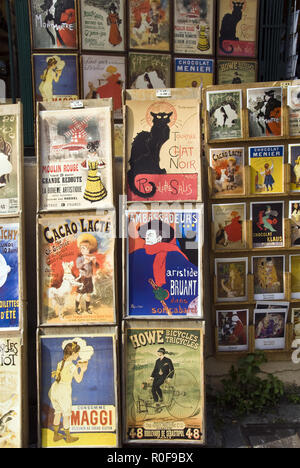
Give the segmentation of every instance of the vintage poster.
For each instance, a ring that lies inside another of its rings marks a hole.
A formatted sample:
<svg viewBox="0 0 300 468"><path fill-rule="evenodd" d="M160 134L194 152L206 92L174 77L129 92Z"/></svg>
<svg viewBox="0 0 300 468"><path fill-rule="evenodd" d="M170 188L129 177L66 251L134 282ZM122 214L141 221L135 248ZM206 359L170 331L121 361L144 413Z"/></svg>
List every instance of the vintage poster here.
<svg viewBox="0 0 300 468"><path fill-rule="evenodd" d="M77 49L78 45L77 36L77 19L76 0L50 0L46 1L42 0L30 0L31 20L32 49Z"/></svg>
<svg viewBox="0 0 300 468"><path fill-rule="evenodd" d="M300 299L300 255L290 255L289 258L289 271L291 275L291 299Z"/></svg>
<svg viewBox="0 0 300 468"><path fill-rule="evenodd" d="M257 70L257 61L233 60L217 60L217 85L228 84L252 83L256 82Z"/></svg>
<svg viewBox="0 0 300 468"><path fill-rule="evenodd" d="M216 302L227 302L246 301L248 297L248 258L216 258L215 262Z"/></svg>
<svg viewBox="0 0 300 468"><path fill-rule="evenodd" d="M284 349L285 347L286 324L287 318L287 310L274 309L276 310L267 310L263 311L259 310L254 310L255 339L255 350L280 349Z"/></svg>
<svg viewBox="0 0 300 468"><path fill-rule="evenodd" d="M213 84L214 70L214 60L210 59L196 58L175 58L175 88L203 87L208 86Z"/></svg>
<svg viewBox="0 0 300 468"><path fill-rule="evenodd" d="M248 336L249 314L249 309L244 309L242 310L217 310L216 313L217 335L217 351L221 352L248 351Z"/></svg>
<svg viewBox="0 0 300 468"><path fill-rule="evenodd" d="M77 54L67 54L53 55L49 54L32 54L33 66L34 90L34 98L36 101L51 102L57 102L78 99L79 95L78 70Z"/></svg>
<svg viewBox="0 0 300 468"><path fill-rule="evenodd" d="M124 151L124 139L123 128L123 124L119 124L115 123L114 126L114 156L117 157L123 157Z"/></svg>
<svg viewBox="0 0 300 468"><path fill-rule="evenodd" d="M209 163L211 170L211 187L212 197L217 198L222 198L227 196L244 195L245 193L245 179L244 148L214 148L210 150L210 163Z"/></svg>
<svg viewBox="0 0 300 468"><path fill-rule="evenodd" d="M122 119L122 92L125 88L126 84L125 67L125 57L120 56L82 55L82 63L83 95L85 99L90 99L113 98L114 119Z"/></svg>
<svg viewBox="0 0 300 468"><path fill-rule="evenodd" d="M237 203L235 204L224 204L212 205L213 242L214 250L223 250L242 249L246 248L246 203Z"/></svg>
<svg viewBox="0 0 300 468"><path fill-rule="evenodd" d="M18 213L20 206L18 185L21 174L19 174L19 162L24 156L19 154L20 150L18 140L24 137L21 134L20 115L13 113L5 115L4 116L1 111L0 120L0 215L14 214ZM1 106L4 110L6 106Z"/></svg>
<svg viewBox="0 0 300 468"><path fill-rule="evenodd" d="M258 0L244 0L240 1L228 0L218 0L218 8L219 14L218 27L218 31L217 35L218 39L217 53L221 56L242 57L256 57L256 53L257 46L256 42L257 38L258 18Z"/></svg>
<svg viewBox="0 0 300 468"><path fill-rule="evenodd" d="M41 211L53 210L60 211L83 209L109 208L113 207L112 143L112 134L111 111L109 106L78 109L71 109L40 111L39 116L39 202Z"/></svg>
<svg viewBox="0 0 300 468"><path fill-rule="evenodd" d="M293 328L294 336L296 339L300 339L300 309L298 308L292 308L291 313L291 323L293 324Z"/></svg>
<svg viewBox="0 0 300 468"><path fill-rule="evenodd" d="M290 229L291 241L291 247L298 247L300 244L300 202L299 200L295 200L293 201L289 201L289 215L291 230Z"/></svg>
<svg viewBox="0 0 300 468"><path fill-rule="evenodd" d="M247 89L247 103L249 126L249 137L274 137L282 135L282 87L276 87L270 88L266 87L264 88L255 88Z"/></svg>
<svg viewBox="0 0 300 468"><path fill-rule="evenodd" d="M284 187L283 181L284 173L284 146L265 146L261 147L255 146L257 147L249 147L249 162L251 178L251 194L264 194L268 192L275 193L284 193Z"/></svg>
<svg viewBox="0 0 300 468"><path fill-rule="evenodd" d="M39 320L42 325L71 325L103 323L115 323L115 282L114 271L115 249L115 221L114 212L100 212L98 214L78 213L78 215L62 215L40 216L38 223L39 306Z"/></svg>
<svg viewBox="0 0 300 468"><path fill-rule="evenodd" d="M171 84L171 56L164 54L153 54L129 53L129 70L128 87L131 89L157 89L170 88Z"/></svg>
<svg viewBox="0 0 300 468"><path fill-rule="evenodd" d="M21 339L17 337L1 335L0 340L0 419L1 423L0 444L0 449L9 448L13 449L22 448L22 403L21 360Z"/></svg>
<svg viewBox="0 0 300 468"><path fill-rule="evenodd" d="M300 144L295 143L297 144L289 144L288 147L288 161L290 165L290 171L291 169L290 175L291 179L290 186L290 191L293 192L299 192L300 190Z"/></svg>
<svg viewBox="0 0 300 468"><path fill-rule="evenodd" d="M250 218L252 221L252 234L253 248L269 248L284 247L284 202L278 201L270 201L266 202L250 202Z"/></svg>
<svg viewBox="0 0 300 468"><path fill-rule="evenodd" d="M202 216L200 210L148 211L130 211L126 212L128 225L127 252L127 316L151 316L155 318L163 316L172 316L201 317L203 313L202 306L202 254L201 250L203 245Z"/></svg>
<svg viewBox="0 0 300 468"><path fill-rule="evenodd" d="M257 301L256 304L256 309L284 309L288 311L290 302L285 301L271 301L267 300L269 301Z"/></svg>
<svg viewBox="0 0 300 468"><path fill-rule="evenodd" d="M170 51L170 0L128 0L129 43L129 49L139 49L157 51Z"/></svg>
<svg viewBox="0 0 300 468"><path fill-rule="evenodd" d="M300 86L298 85L296 86L288 86L287 91L287 104L289 108L289 136L300 136Z"/></svg>
<svg viewBox="0 0 300 468"><path fill-rule="evenodd" d="M280 300L285 298L284 284L285 268L285 256L276 255L274 256L266 256L252 257L252 269L254 284L254 300Z"/></svg>
<svg viewBox="0 0 300 468"><path fill-rule="evenodd" d="M0 330L9 329L18 329L20 326L20 313L21 309L20 304L19 285L20 287L19 266L21 263L19 247L19 236L20 234L19 223L12 220L2 219L0 226Z"/></svg>
<svg viewBox="0 0 300 468"><path fill-rule="evenodd" d="M104 51L124 51L125 22L124 15L125 12L124 7L125 3L124 0L116 0L112 1L102 0L80 0L81 22L81 47L83 50Z"/></svg>
<svg viewBox="0 0 300 468"><path fill-rule="evenodd" d="M194 325L181 322L172 323L168 321L143 326L136 322L131 323L126 327L124 340L125 348L125 382L126 386L125 415L125 432L124 436L128 442L145 443L149 442L186 443L203 443L205 435L204 424L204 388L203 365L203 330L197 321Z"/></svg>
<svg viewBox="0 0 300 468"><path fill-rule="evenodd" d="M42 448L103 447L117 447L118 433L117 398L115 383L116 379L116 335L104 328L102 332L83 333L71 335L68 333L50 336L40 336L40 439Z"/></svg>
<svg viewBox="0 0 300 468"><path fill-rule="evenodd" d="M208 132L210 140L235 139L243 138L241 109L242 109L242 90L224 90L222 91L209 91L206 93L208 117Z"/></svg>
<svg viewBox="0 0 300 468"><path fill-rule="evenodd" d="M200 136L200 102L195 99L161 99L163 100L127 101L126 110L127 159L128 163L127 172L127 191L128 201L197 201L201 200L201 189Z"/></svg>
<svg viewBox="0 0 300 468"><path fill-rule="evenodd" d="M207 0L175 0L174 5L174 53L212 55L214 51L214 2Z"/></svg>

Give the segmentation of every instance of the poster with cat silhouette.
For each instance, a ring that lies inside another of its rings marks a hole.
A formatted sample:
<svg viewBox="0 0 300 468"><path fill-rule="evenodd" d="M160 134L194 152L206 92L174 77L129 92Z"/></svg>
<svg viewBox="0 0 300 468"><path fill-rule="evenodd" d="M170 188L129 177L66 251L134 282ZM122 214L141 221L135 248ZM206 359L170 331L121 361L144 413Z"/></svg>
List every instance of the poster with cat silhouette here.
<svg viewBox="0 0 300 468"><path fill-rule="evenodd" d="M217 85L228 84L252 83L256 82L257 74L257 62L248 60L238 60L218 59L216 67L217 69L216 73L217 75Z"/></svg>
<svg viewBox="0 0 300 468"><path fill-rule="evenodd" d="M253 248L273 248L284 247L284 201L267 201L265 202L250 202L250 218L252 222L252 236Z"/></svg>
<svg viewBox="0 0 300 468"><path fill-rule="evenodd" d="M126 211L127 241L127 293L126 316L135 317L199 317L203 316L202 297L202 256L203 236L202 227L203 207L197 210L133 210Z"/></svg>
<svg viewBox="0 0 300 468"><path fill-rule="evenodd" d="M129 49L157 51L170 51L170 0L127 0L128 10L129 36Z"/></svg>
<svg viewBox="0 0 300 468"><path fill-rule="evenodd" d="M128 76L129 89L159 89L170 88L171 84L171 55L167 54L129 53Z"/></svg>
<svg viewBox="0 0 300 468"><path fill-rule="evenodd" d="M42 110L39 113L38 170L39 176L38 180L39 192L38 202L40 211L62 211L86 209L113 208L112 142L111 108L108 106L77 109Z"/></svg>
<svg viewBox="0 0 300 468"><path fill-rule="evenodd" d="M210 148L209 153L210 179L211 187L211 197L216 198L222 198L225 196L233 196L245 194L245 171L244 152L244 148L228 147L230 148Z"/></svg>
<svg viewBox="0 0 300 468"><path fill-rule="evenodd" d="M29 0L30 11L31 35L32 49L77 49L78 45L78 39L77 35L78 25L78 17L76 0Z"/></svg>
<svg viewBox="0 0 300 468"><path fill-rule="evenodd" d="M257 256L252 257L252 269L254 285L254 299L257 300L267 301L272 300L280 300L285 298L285 286L284 282L285 272L285 256L281 255L274 255L270 256Z"/></svg>
<svg viewBox="0 0 300 468"><path fill-rule="evenodd" d="M126 135L127 171L126 190L128 201L196 201L201 201L201 180L200 147L200 102L195 99L171 99L163 100L127 101L126 106Z"/></svg>
<svg viewBox="0 0 300 468"><path fill-rule="evenodd" d="M24 448L23 443L24 423L23 401L24 388L22 378L23 359L22 358L22 337L3 334L0 338L0 416L1 426L0 449L15 449Z"/></svg>
<svg viewBox="0 0 300 468"><path fill-rule="evenodd" d="M115 211L100 211L96 214L81 213L66 215L41 215L38 220L38 240L39 294L39 319L41 324L50 325L74 325L104 323L115 323L115 279L114 272L115 250Z"/></svg>
<svg viewBox="0 0 300 468"><path fill-rule="evenodd" d="M206 96L208 128L208 138L211 140L234 139L239 139L243 138L242 119L242 90L219 90L217 91L207 91Z"/></svg>
<svg viewBox="0 0 300 468"><path fill-rule="evenodd" d="M175 0L174 5L174 52L180 54L190 54L213 55L214 51L214 2L207 0Z"/></svg>
<svg viewBox="0 0 300 468"><path fill-rule="evenodd" d="M19 223L15 220L6 218L1 220L0 229L0 330L12 330L21 328L22 320L22 307L21 300L23 296L21 294L21 276L20 239L20 228Z"/></svg>
<svg viewBox="0 0 300 468"><path fill-rule="evenodd" d="M79 0L80 7L81 25L81 46L82 50L99 51L106 51L117 52L124 51L125 35L125 0Z"/></svg>
<svg viewBox="0 0 300 468"><path fill-rule="evenodd" d="M272 137L281 136L283 132L283 123L282 118L283 114L282 103L283 96L282 95L282 87L267 87L263 88L247 88L247 103L248 115L249 129L248 129L250 137Z"/></svg>
<svg viewBox="0 0 300 468"><path fill-rule="evenodd" d="M218 20L217 43L217 53L219 56L236 57L242 57L255 58L257 54L257 39L258 17L258 0L242 0L238 1L230 0L218 0Z"/></svg>

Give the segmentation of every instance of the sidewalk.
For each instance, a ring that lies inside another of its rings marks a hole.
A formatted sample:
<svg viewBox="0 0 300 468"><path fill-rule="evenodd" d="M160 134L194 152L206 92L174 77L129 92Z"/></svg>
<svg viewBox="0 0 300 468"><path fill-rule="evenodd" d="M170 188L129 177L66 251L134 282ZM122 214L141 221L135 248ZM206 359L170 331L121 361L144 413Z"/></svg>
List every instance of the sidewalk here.
<svg viewBox="0 0 300 468"><path fill-rule="evenodd" d="M207 441L206 448L300 448L300 405L286 404L282 404L275 411L260 415L252 415L239 420L235 419L229 415L225 415L223 424L219 431L216 430L212 415L212 410L208 405L207 410Z"/></svg>

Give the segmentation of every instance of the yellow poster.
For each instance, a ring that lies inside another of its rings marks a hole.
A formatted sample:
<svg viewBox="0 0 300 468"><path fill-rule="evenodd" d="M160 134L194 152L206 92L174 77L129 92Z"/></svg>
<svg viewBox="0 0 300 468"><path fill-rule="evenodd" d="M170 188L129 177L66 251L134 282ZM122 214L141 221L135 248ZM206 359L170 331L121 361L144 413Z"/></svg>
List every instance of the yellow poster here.
<svg viewBox="0 0 300 468"><path fill-rule="evenodd" d="M284 159L284 146L267 146L263 147L249 147L249 165L251 169L251 194L278 193L283 193L284 191L283 181Z"/></svg>

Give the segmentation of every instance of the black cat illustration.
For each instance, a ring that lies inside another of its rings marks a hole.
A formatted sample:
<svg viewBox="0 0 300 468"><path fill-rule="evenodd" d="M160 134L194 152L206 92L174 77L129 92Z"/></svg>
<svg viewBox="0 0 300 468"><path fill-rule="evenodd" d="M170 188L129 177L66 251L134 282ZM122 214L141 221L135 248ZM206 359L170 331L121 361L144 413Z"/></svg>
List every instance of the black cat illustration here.
<svg viewBox="0 0 300 468"><path fill-rule="evenodd" d="M135 185L135 176L142 174L166 174L166 169L160 169L160 151L163 144L169 139L170 133L170 129L168 125L170 122L170 118L173 112L167 113L162 112L158 113L151 112L151 116L153 117L153 123L150 131L143 131L137 134L132 143L130 161L129 159L130 168L127 174L128 184L132 192L139 197L146 198L153 197L156 192L156 185L152 182L148 182L152 187L152 191L145 193L140 191Z"/></svg>
<svg viewBox="0 0 300 468"><path fill-rule="evenodd" d="M232 45L229 50L225 50L223 46L223 41L227 40L234 41L239 41L239 39L236 35L237 24L241 21L243 12L242 11L245 2L233 2L233 8L232 13L228 13L223 16L220 32L219 42L219 46L222 51L227 54L231 54L234 49Z"/></svg>

